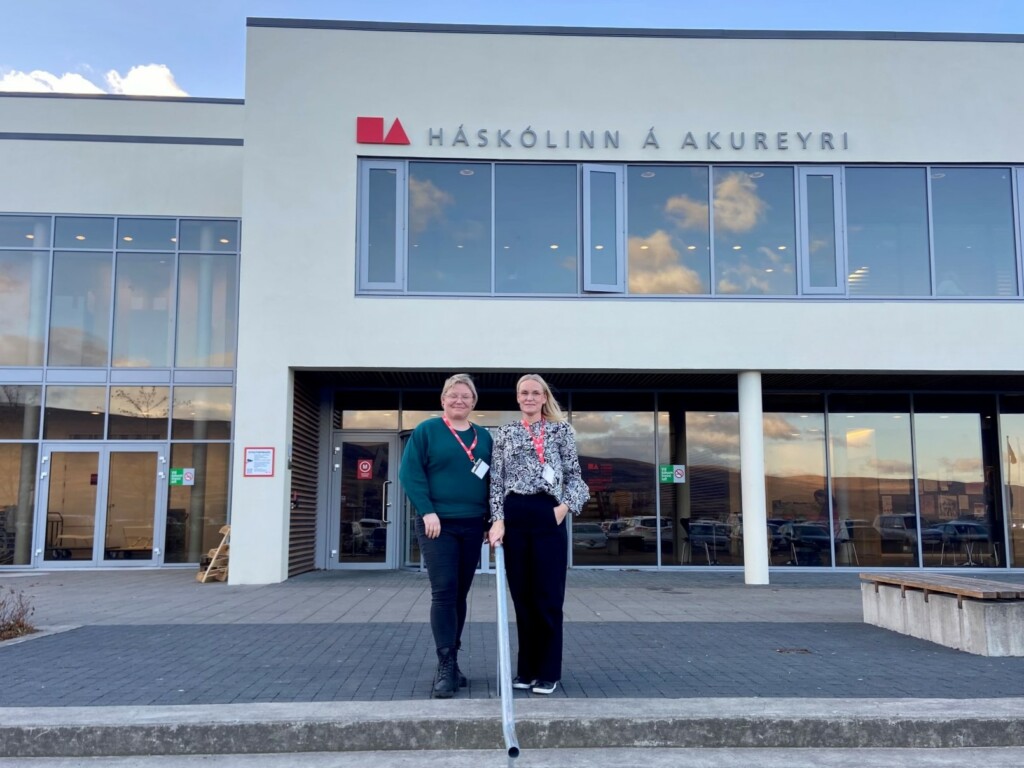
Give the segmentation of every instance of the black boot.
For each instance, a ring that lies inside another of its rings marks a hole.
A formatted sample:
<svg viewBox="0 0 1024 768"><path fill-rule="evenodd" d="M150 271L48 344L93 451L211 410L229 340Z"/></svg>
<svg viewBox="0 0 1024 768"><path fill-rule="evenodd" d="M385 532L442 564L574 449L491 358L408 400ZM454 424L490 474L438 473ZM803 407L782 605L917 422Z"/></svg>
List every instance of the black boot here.
<svg viewBox="0 0 1024 768"><path fill-rule="evenodd" d="M468 684L468 680L459 667L458 662L458 653L461 648L461 642L456 647L454 654L455 658L454 665L456 683L458 688L465 688Z"/></svg>
<svg viewBox="0 0 1024 768"><path fill-rule="evenodd" d="M455 673L455 653L449 648L437 649L438 663L431 697L438 698L452 698L457 690L457 683Z"/></svg>

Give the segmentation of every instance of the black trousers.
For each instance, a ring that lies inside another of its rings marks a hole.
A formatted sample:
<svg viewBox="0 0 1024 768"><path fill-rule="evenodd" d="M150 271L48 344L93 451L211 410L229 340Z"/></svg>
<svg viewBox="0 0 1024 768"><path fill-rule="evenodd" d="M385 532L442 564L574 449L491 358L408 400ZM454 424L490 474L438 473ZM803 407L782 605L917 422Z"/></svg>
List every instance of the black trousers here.
<svg viewBox="0 0 1024 768"><path fill-rule="evenodd" d="M483 538L484 524L482 515L475 518L441 519L441 534L432 540L426 536L422 517L416 516L416 533L425 562L432 591L432 598L430 614L432 631L437 649L458 649L467 613L467 598L479 561Z"/></svg>
<svg viewBox="0 0 1024 768"><path fill-rule="evenodd" d="M526 680L560 681L561 677L563 642L563 613L568 557L567 523L556 524L554 509L560 503L549 494L522 495L509 493L504 502L505 527L504 548L508 584L516 613L518 644L517 675Z"/></svg>

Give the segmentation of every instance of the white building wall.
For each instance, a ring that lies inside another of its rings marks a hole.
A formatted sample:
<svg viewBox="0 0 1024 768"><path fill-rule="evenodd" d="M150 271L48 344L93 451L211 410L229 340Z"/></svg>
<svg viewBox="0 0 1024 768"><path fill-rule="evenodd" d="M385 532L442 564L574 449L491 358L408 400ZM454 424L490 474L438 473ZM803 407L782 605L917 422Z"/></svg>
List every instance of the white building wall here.
<svg viewBox="0 0 1024 768"><path fill-rule="evenodd" d="M350 31L250 26L248 40L242 270L231 581L239 584L284 579L287 566L288 476L283 469L272 479L242 479L243 445L273 446L286 455L291 368L724 371L919 372L1007 372L1024 370L1018 330L1024 325L1024 302L960 303L909 301L582 298L570 299L473 299L356 297L355 284L357 156L617 162L870 163L1023 162L1017 127L1024 102L1014 74L1023 70L1024 46L1004 43L823 40L690 39ZM357 145L356 116L400 118L412 145ZM545 149L547 130L557 139L567 130L620 131L619 149ZM722 151L682 149L687 130L704 146L704 133L719 131ZM845 133L848 149L821 149L821 131L830 131L837 146ZM536 147L520 147L519 134L529 126L541 136ZM746 131L746 149L729 150L729 131ZM470 147L450 146L460 124L470 138ZM768 150L752 149L754 130L769 136ZM510 130L511 149L495 146L498 129ZM814 133L808 149L800 149L796 131ZM488 128L489 147L476 147L476 131ZM787 132L789 150L775 149L778 132ZM428 140L440 128L445 133L443 147ZM660 147L643 147L652 127Z"/></svg>

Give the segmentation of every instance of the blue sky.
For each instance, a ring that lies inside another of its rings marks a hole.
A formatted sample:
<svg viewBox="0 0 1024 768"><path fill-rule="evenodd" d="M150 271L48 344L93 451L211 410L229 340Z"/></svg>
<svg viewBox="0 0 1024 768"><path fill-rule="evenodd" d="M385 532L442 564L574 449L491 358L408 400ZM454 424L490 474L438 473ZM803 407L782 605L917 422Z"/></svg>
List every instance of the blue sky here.
<svg viewBox="0 0 1024 768"><path fill-rule="evenodd" d="M1024 0L544 0L516 0L504 3L491 0L160 0L0 0L0 90L19 90L147 94L223 98L244 98L244 54L247 17L302 18L508 25L640 27L691 29L760 29L1008 33L1024 35Z"/></svg>

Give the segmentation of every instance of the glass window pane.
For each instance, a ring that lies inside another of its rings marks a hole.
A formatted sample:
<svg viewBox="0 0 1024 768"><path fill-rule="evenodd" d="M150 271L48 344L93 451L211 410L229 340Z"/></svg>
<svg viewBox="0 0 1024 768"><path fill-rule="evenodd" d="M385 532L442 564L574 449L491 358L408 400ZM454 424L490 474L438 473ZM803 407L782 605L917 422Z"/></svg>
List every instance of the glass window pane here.
<svg viewBox="0 0 1024 768"><path fill-rule="evenodd" d="M195 472L193 486L169 486L164 559L166 563L198 563L201 557L221 542L220 528L227 522L227 507L230 446L226 444L173 444L171 450L171 468L192 468Z"/></svg>
<svg viewBox="0 0 1024 768"><path fill-rule="evenodd" d="M1003 411L999 418L1002 438L1000 443L1001 461L1000 465L1003 476L1003 491L1006 504L1010 542L1010 567L1019 568L1024 562L1024 474L1021 469L1024 464L1024 397L1003 398L1001 406Z"/></svg>
<svg viewBox="0 0 1024 768"><path fill-rule="evenodd" d="M983 468L981 417L978 413L915 413L914 418L916 463L921 524L921 542L925 566L947 567L951 565L994 565L993 546L1002 547L1002 532L996 530Z"/></svg>
<svg viewBox="0 0 1024 768"><path fill-rule="evenodd" d="M117 247L122 250L158 250L171 251L175 250L177 241L177 222L173 219L157 219L123 218L118 220Z"/></svg>
<svg viewBox="0 0 1024 768"><path fill-rule="evenodd" d="M834 514L846 523L856 550L856 558L860 566L909 566L917 564L917 519L914 492L909 413L845 413L832 411L828 416L830 461L833 483Z"/></svg>
<svg viewBox="0 0 1024 768"><path fill-rule="evenodd" d="M48 283L49 257L48 252L16 251L0 251L0 332L0 365L19 366L39 366L43 364L45 313Z"/></svg>
<svg viewBox="0 0 1024 768"><path fill-rule="evenodd" d="M716 292L724 294L792 295L796 293L795 244L795 208L793 170L789 168L730 168L714 169L714 243Z"/></svg>
<svg viewBox="0 0 1024 768"><path fill-rule="evenodd" d="M0 477L6 480L0 483L0 566L31 564L34 499L38 445L34 444L2 444L0 448Z"/></svg>
<svg viewBox="0 0 1024 768"><path fill-rule="evenodd" d="M79 217L57 217L55 229L55 248L64 248L110 249L113 245L114 223L113 218Z"/></svg>
<svg viewBox="0 0 1024 768"><path fill-rule="evenodd" d="M110 417L107 437L112 440L121 439L162 440L167 439L170 388L157 386L141 386L137 387L115 386L110 391Z"/></svg>
<svg viewBox="0 0 1024 768"><path fill-rule="evenodd" d="M52 298L50 317L49 362L50 366L80 366L105 367L108 363L111 306L111 285L112 253L68 252L55 252L54 257Z"/></svg>
<svg viewBox="0 0 1024 768"><path fill-rule="evenodd" d="M576 565L657 565L659 548L670 558L673 541L670 517L664 527L658 524L656 490L656 449L653 412L605 411L574 410L571 415L583 475L592 496L581 514L572 520L572 562Z"/></svg>
<svg viewBox="0 0 1024 768"><path fill-rule="evenodd" d="M12 439L35 440L39 438L41 390L40 386L22 386L6 384L0 386L0 439ZM6 477L0 473L0 478Z"/></svg>
<svg viewBox="0 0 1024 768"><path fill-rule="evenodd" d="M1011 178L1008 168L934 168L931 172L935 266L938 295L999 296L1013 296L1017 294L1017 278Z"/></svg>
<svg viewBox="0 0 1024 768"><path fill-rule="evenodd" d="M0 216L0 247L27 248L48 248L50 243L51 217L47 216Z"/></svg>
<svg viewBox="0 0 1024 768"><path fill-rule="evenodd" d="M909 296L930 295L929 246L925 170L921 168L846 168L847 239L849 268L848 285L850 295L890 295Z"/></svg>
<svg viewBox="0 0 1024 768"><path fill-rule="evenodd" d="M708 168L702 167L630 166L628 170L628 246L629 292L639 294L706 294L710 292L709 177Z"/></svg>
<svg viewBox="0 0 1024 768"><path fill-rule="evenodd" d="M838 286L835 217L835 198L834 181L832 175L814 175L808 174L806 180L808 228L809 239L808 246L808 255L810 286L823 288Z"/></svg>
<svg viewBox="0 0 1024 768"><path fill-rule="evenodd" d="M44 439L70 439L99 440L104 438L104 424L106 404L106 388L90 386L47 386L45 397L44 426Z"/></svg>
<svg viewBox="0 0 1024 768"><path fill-rule="evenodd" d="M368 207L368 231L365 236L365 241L367 264L367 281L372 283L394 284L397 280L396 270L397 240L397 216L398 204L397 200L396 169L372 168L368 170L368 196L365 203Z"/></svg>
<svg viewBox="0 0 1024 768"><path fill-rule="evenodd" d="M235 362L235 347L237 316L237 294L236 257L232 255L207 255L181 254L179 261L179 280L177 306L177 321L176 364L181 367L232 367Z"/></svg>
<svg viewBox="0 0 1024 768"><path fill-rule="evenodd" d="M103 538L103 557L104 561L129 559L134 560L153 560L154 518L156 512L158 457L157 451L119 451L113 450L109 452L106 503L106 511Z"/></svg>
<svg viewBox="0 0 1024 768"><path fill-rule="evenodd" d="M484 164L454 163L409 163L408 287L410 291L459 292L491 292L491 166Z"/></svg>
<svg viewBox="0 0 1024 768"><path fill-rule="evenodd" d="M113 363L114 367L167 367L171 365L171 300L173 281L174 259L173 254L132 254L118 253L115 280Z"/></svg>
<svg viewBox="0 0 1024 768"><path fill-rule="evenodd" d="M172 439L219 440L230 439L233 414L233 389L229 387L187 387L179 386L174 389L172 412Z"/></svg>
<svg viewBox="0 0 1024 768"><path fill-rule="evenodd" d="M587 221L590 229L589 238L591 252L587 255L590 262L590 282L613 287L619 283L618 268L617 203L617 177L615 173L593 170L588 175L590 188L588 217Z"/></svg>
<svg viewBox="0 0 1024 768"><path fill-rule="evenodd" d="M825 425L824 412L765 412L763 417L768 531L771 557L772 565L830 566L832 561L832 539L826 479L825 452ZM854 564L840 545L840 565ZM838 523L846 521L836 520L835 530L842 531ZM837 533L837 541L846 540Z"/></svg>
<svg viewBox="0 0 1024 768"><path fill-rule="evenodd" d="M498 293L578 293L578 171L575 165L527 165L510 164L495 166L495 288Z"/></svg>
<svg viewBox="0 0 1024 768"><path fill-rule="evenodd" d="M181 220L180 225L180 236L179 249L185 251L222 252L238 252L238 222L222 220Z"/></svg>

